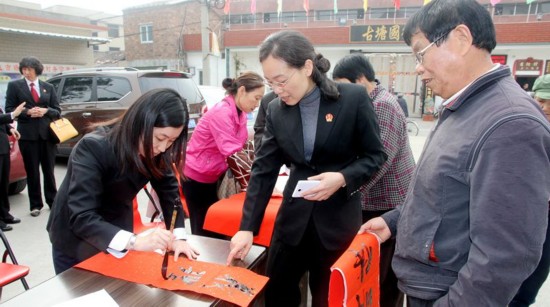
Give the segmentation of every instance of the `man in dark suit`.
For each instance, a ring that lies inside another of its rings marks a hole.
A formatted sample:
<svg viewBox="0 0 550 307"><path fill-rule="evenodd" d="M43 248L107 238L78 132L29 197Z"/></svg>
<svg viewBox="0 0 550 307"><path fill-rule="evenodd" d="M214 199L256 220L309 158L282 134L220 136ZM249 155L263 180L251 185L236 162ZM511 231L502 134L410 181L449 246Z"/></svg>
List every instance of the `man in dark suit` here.
<svg viewBox="0 0 550 307"><path fill-rule="evenodd" d="M15 224L20 222L21 220L13 216L9 213L10 209L8 194L10 167L10 149L8 135L13 135L17 141L20 137L19 132L9 124L18 117L26 104L22 103L13 112L5 114L1 107L0 109L0 229L3 231L8 231L12 230L12 227L6 224Z"/></svg>
<svg viewBox="0 0 550 307"><path fill-rule="evenodd" d="M18 122L18 129L21 135L19 143L24 162L27 178L31 215L35 217L39 215L43 205L42 199L39 167L41 166L44 178L44 191L46 203L51 207L57 192L54 174L54 170L57 140L50 131L49 124L54 120L59 118L61 109L54 89L51 84L38 80L38 76L42 74L43 66L36 57L24 57L19 64L19 69L24 78L9 82L6 94L6 108L8 112L13 111L21 102L26 102L26 107L20 115Z"/></svg>

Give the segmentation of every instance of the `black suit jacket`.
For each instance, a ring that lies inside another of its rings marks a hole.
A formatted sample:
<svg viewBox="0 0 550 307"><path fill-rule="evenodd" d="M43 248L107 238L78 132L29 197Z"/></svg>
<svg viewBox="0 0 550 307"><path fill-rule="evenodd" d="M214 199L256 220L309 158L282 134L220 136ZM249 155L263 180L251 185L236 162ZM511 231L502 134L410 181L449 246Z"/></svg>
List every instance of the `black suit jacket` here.
<svg viewBox="0 0 550 307"><path fill-rule="evenodd" d="M283 201L276 220L274 235L287 244L298 245L311 218L325 248L332 250L346 248L357 232L361 224L360 193L356 193L361 185L382 165L386 158L380 139L377 120L372 103L364 87L352 84L338 84L340 95L338 101L331 100L321 94L314 150L310 163L306 161L304 155L303 132L299 105L288 106L278 98L269 104L262 143L252 167L250 183L247 192L240 229L257 233L277 178L279 170L283 163L290 164L290 176L283 194ZM340 172L344 175L346 186L340 189L325 201L316 202L290 197L298 181L324 172Z"/></svg>
<svg viewBox="0 0 550 307"><path fill-rule="evenodd" d="M67 255L79 260L83 260L101 251L106 251L110 242L120 230L133 231L133 200L136 195L150 179L133 169L123 172L114 153L115 149L104 136L103 132L98 131L88 134L82 138L73 150L68 161L67 172L55 199L47 224L47 228L52 246ZM151 179L151 183L158 195L165 220L168 230L171 221L175 199L179 200L178 183L170 169L161 180ZM184 228L184 215L180 205L176 220L176 228Z"/></svg>
<svg viewBox="0 0 550 307"><path fill-rule="evenodd" d="M40 93L39 103L35 103L25 79L21 79L9 82L6 94L6 111L11 113L21 102L26 102L25 109L18 117L18 130L22 136L20 140L29 141L35 141L40 139L50 141L56 143L57 139L50 131L49 125L51 121L59 118L61 111L58 99L53 86L47 82L39 81ZM48 112L41 118L33 118L27 115L27 110L36 106L48 108Z"/></svg>
<svg viewBox="0 0 550 307"><path fill-rule="evenodd" d="M11 120L11 114L4 114L0 107L0 155L9 154L10 150L9 144L8 135L12 135L10 131L11 127L9 124L13 122L12 118Z"/></svg>

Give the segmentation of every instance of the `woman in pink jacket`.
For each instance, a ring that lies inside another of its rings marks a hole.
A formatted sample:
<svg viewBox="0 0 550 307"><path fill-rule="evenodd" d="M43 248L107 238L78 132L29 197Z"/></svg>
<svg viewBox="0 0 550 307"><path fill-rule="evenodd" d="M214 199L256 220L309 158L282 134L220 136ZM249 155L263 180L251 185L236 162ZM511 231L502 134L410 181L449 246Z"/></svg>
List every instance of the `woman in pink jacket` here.
<svg viewBox="0 0 550 307"><path fill-rule="evenodd" d="M231 82L226 88L227 96L220 102L215 105L202 117L194 131L187 147L184 174L187 180L182 183L183 192L186 199L189 210L192 234L215 237L220 236L203 229L204 218L209 207L218 200L217 191L217 182L228 168L226 160L229 156L241 150L248 137L247 128L247 114L253 111L257 107L264 94L264 79L259 75L253 72L245 72L235 79L225 79L224 84Z"/></svg>

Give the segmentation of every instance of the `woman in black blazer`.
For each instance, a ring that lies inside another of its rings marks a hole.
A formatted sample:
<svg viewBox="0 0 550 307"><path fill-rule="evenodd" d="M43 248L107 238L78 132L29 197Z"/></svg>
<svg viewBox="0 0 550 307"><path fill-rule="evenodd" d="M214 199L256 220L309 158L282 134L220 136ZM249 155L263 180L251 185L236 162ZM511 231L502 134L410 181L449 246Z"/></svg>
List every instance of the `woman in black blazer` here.
<svg viewBox="0 0 550 307"><path fill-rule="evenodd" d="M171 169L171 163L180 163L186 144L188 120L187 105L177 92L169 89L160 89L147 92L136 101L114 125L101 127L83 137L74 148L69 159L66 176L60 188L47 224L52 250L55 272L58 274L99 252L108 252L116 257L123 257L128 250L151 251L158 249L174 249L176 260L180 253L194 260L198 254L185 240L184 217L181 205L177 207L178 212L173 233L159 228L137 235L133 233L133 207L132 200L148 181L158 194L167 229L170 225L175 201L179 204L178 183Z"/></svg>
<svg viewBox="0 0 550 307"><path fill-rule="evenodd" d="M38 79L44 68L41 62L36 57L24 57L19 64L19 69L24 78L9 82L6 93L6 111L11 112L21 103L26 102L25 109L19 116L17 128L21 135L19 145L27 175L27 189L29 198L30 214L34 217L39 216L43 205L41 189L40 168L43 174L43 187L46 203L51 207L57 192L57 188L54 175L55 157L57 150L57 140L50 131L49 124L60 117L61 110L56 93L52 85Z"/></svg>
<svg viewBox="0 0 550 307"><path fill-rule="evenodd" d="M364 88L351 84L337 84L325 77L331 63L321 55L316 54L312 45L301 33L293 31L282 31L271 35L260 45L260 60L267 83L279 97L268 106L264 136L252 168L250 184L247 190L240 230L232 239L228 263L234 258L244 258L250 249L253 237L258 231L281 166L290 164L290 177L283 193L283 201L278 214L268 256L267 274L270 279L266 289L266 306L298 306L300 302L299 282L302 275L308 270L313 306L326 306L328 302L328 286L331 266L351 243L361 224L361 209L358 189L380 166L386 159L380 140L377 121L372 104ZM320 180L320 185L304 192L302 198L293 198L292 193L299 180Z"/></svg>

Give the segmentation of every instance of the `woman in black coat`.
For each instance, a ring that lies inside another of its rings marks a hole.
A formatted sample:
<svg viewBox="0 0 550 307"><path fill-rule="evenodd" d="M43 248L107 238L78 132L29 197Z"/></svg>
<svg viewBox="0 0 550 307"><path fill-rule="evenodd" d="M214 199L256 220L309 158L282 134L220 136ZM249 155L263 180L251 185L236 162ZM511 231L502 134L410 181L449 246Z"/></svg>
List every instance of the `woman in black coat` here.
<svg viewBox="0 0 550 307"><path fill-rule="evenodd" d="M300 304L299 282L302 275L308 270L313 306L326 306L328 302L328 286L331 266L351 243L361 224L360 194L356 191L380 166L386 159L380 139L378 125L371 101L363 87L352 84L336 84L325 76L331 65L322 55L316 54L312 45L301 33L293 31L282 31L271 35L260 45L260 60L267 83L279 97L268 105L264 135L253 165L245 202L240 230L232 239L228 263L234 258L244 258L250 249L253 237L258 231L281 166L290 164L290 177L283 193L283 201L278 213L268 256L267 274L270 279L266 289L266 306L296 306ZM319 186L303 192L300 198L291 197L298 180L319 180Z"/></svg>
<svg viewBox="0 0 550 307"><path fill-rule="evenodd" d="M169 89L160 89L147 92L129 108L116 124L100 127L94 132L84 136L74 148L69 159L66 176L61 185L48 221L47 227L52 245L52 250L55 272L58 274L99 252L107 252L116 257L123 257L128 250L151 251L158 249L169 249L174 251L176 260L180 253L193 260L199 254L185 241L184 216L179 200L178 184L170 165L182 161L181 156L185 149L187 136L188 112L186 103L177 92ZM175 204L179 204L173 234L167 230L158 228L137 235L133 233L133 205L132 201L147 182L151 183L159 197L167 229L169 229Z"/></svg>

